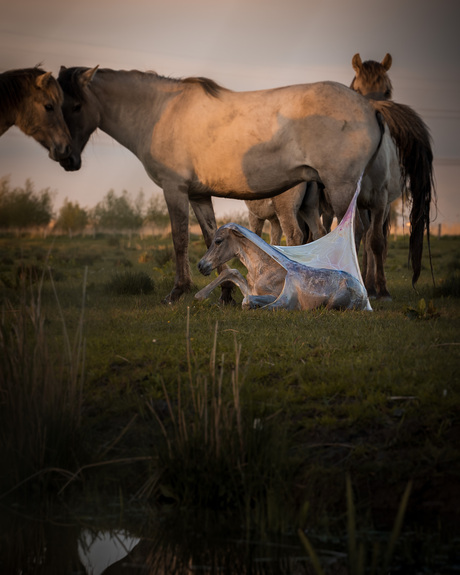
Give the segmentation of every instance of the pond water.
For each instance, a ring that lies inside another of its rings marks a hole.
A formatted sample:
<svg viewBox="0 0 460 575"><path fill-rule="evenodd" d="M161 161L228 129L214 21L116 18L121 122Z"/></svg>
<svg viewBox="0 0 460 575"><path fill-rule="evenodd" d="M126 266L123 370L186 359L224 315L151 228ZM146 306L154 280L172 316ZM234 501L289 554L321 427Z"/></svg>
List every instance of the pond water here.
<svg viewBox="0 0 460 575"><path fill-rule="evenodd" d="M279 534L268 533L262 528L249 532L234 519L211 514L155 513L150 510L136 509L134 513L118 509L103 518L96 519L93 514L48 514L45 518L15 509L0 509L0 575L214 575L316 575L308 554L295 530ZM445 575L460 574L460 540L458 528L449 536L434 528L430 534L425 529L413 530L403 532L398 543L391 574L418 575ZM308 533L326 575L353 575L349 568L346 529L340 536L312 531ZM389 533L368 531L357 535L365 550L365 564L370 566L373 552L377 547L385 553L389 538Z"/></svg>

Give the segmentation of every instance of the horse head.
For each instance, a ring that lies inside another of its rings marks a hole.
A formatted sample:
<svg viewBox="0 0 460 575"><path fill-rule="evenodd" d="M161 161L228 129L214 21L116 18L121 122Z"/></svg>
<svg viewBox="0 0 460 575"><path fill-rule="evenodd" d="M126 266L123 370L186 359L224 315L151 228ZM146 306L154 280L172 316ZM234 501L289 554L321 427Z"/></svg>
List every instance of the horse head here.
<svg viewBox="0 0 460 575"><path fill-rule="evenodd" d="M389 77L387 73L390 68L392 63L392 59L391 54L387 53L381 63L371 60L363 62L358 52L352 59L352 65L355 72L355 76L352 81L350 87L365 97L376 100L390 100L392 97L392 85Z"/></svg>
<svg viewBox="0 0 460 575"><path fill-rule="evenodd" d="M71 154L60 162L61 166L67 171L75 171L81 168L81 154L91 135L97 129L99 122L99 115L90 88L98 67L92 69L79 67L69 68L61 66L58 81L63 91L64 99L62 108L63 114L71 135Z"/></svg>
<svg viewBox="0 0 460 575"><path fill-rule="evenodd" d="M237 256L239 251L240 243L244 236L235 224L229 223L219 228L216 232L210 246L205 254L198 264L198 268L201 273L206 276L210 274L212 270Z"/></svg>
<svg viewBox="0 0 460 575"><path fill-rule="evenodd" d="M16 107L16 125L26 134L31 136L49 151L49 157L57 162L69 157L71 143L70 134L62 114L63 92L51 72L45 72L37 68L33 69L18 70L16 76L21 88L21 98Z"/></svg>

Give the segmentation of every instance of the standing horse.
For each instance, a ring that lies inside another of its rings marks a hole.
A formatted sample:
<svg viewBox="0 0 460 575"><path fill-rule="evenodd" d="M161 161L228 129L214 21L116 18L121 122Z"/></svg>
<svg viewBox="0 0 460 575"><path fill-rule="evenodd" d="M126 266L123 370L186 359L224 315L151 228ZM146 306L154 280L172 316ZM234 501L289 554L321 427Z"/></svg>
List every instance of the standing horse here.
<svg viewBox="0 0 460 575"><path fill-rule="evenodd" d="M140 159L149 175L163 190L170 217L176 260L175 285L165 301L175 301L192 286L188 257L188 211L190 202L200 225L207 247L211 244L216 228L211 196L241 199L256 199L275 196L304 181L320 181L336 199L337 213L344 213L353 195L355 183L377 151L381 138L381 130L375 111L366 99L338 83L328 82L290 86L267 90L237 93L221 87L211 80L202 78L174 79L148 73L80 68L62 68L58 79L64 92L64 115L73 139L73 154L60 164L67 170L77 170L81 165L81 153L91 135L98 127L129 149ZM231 287L224 286L222 301L231 301Z"/></svg>
<svg viewBox="0 0 460 575"><path fill-rule="evenodd" d="M408 191L412 199L412 208L410 216L411 228L409 254L412 264L414 286L420 274L424 231L426 227L429 243L429 219L431 199L434 188L432 165L433 157L429 132L421 117L410 107L387 100L392 97L393 88L387 73L392 63L391 55L387 53L382 62L370 61L363 62L357 53L351 61L355 74L350 87L367 98L384 119L387 126L382 145L363 179L362 191L358 201L362 223L365 227L364 239L363 274L369 295L386 299L390 297L387 289L383 266L386 251L390 203L400 196L408 183ZM257 210L260 216L264 213L283 221L287 228L297 225L298 215L297 209L299 191L289 191L297 202L289 201L288 195L284 204L280 195L277 206L272 206L273 214L267 210L263 200L253 207L248 206L248 210ZM314 236L319 237L325 233L320 218L318 191L312 188L302 201L303 216L309 212L309 224ZM332 200L332 210L337 210ZM361 235L358 231L358 246Z"/></svg>
<svg viewBox="0 0 460 575"><path fill-rule="evenodd" d="M7 71L0 74L0 136L8 130L11 126L15 125L27 135L31 136L49 150L49 157L57 161L64 159L70 154L70 134L64 120L61 107L63 102L62 90L50 72L46 72L37 67Z"/></svg>
<svg viewBox="0 0 460 575"><path fill-rule="evenodd" d="M410 219L411 229L409 247L409 257L412 262L413 271L412 284L416 283L420 274L423 249L423 237L426 229L428 248L430 250L430 205L435 193L433 170L433 156L430 133L422 118L409 106L392 101L392 85L387 73L392 63L391 55L387 53L381 63L370 61L362 62L359 54L355 54L352 61L355 74L350 87L370 100L371 104L383 117L388 126L398 152L401 171L402 191L406 186L412 200ZM383 228L389 229L387 220ZM365 258L365 266L370 264ZM373 227L371 214L371 226Z"/></svg>

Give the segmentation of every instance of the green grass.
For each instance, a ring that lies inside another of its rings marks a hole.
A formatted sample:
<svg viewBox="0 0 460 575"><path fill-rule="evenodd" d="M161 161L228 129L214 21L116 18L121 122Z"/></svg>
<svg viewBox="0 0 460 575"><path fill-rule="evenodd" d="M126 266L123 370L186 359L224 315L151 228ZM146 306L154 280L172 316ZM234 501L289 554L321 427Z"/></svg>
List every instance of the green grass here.
<svg viewBox="0 0 460 575"><path fill-rule="evenodd" d="M161 427L149 406L163 407L164 424L173 438L177 436L171 423L173 414L177 415L179 390L185 399L192 384L210 387L217 372L222 379L222 396L229 414L233 408L232 379L238 362L239 399L247 431L255 419L274 421L289 439L286 455L293 465L287 474L276 478L278 489L294 469L291 494L297 508L308 502L312 513L319 517L329 510L345 507L345 475L349 473L360 494L360 504L382 511L396 510L406 483L414 481L408 511L424 505L424 501L452 511L447 489L458 481L460 453L457 440L460 424L460 389L459 382L460 304L456 287L448 288L460 258L460 237L432 238L433 263L438 290L433 288L427 256L416 292L411 286L411 273L407 266L408 238L390 241L386 270L392 302L372 302L374 312L344 312L317 310L312 312L243 311L239 306L222 308L218 303L218 292L205 302L195 302L192 292L170 307L160 303L172 287L175 273L170 238L102 238L0 238L0 303L16 309L22 297L17 280L17 269L51 269L56 293L50 280L45 278L39 291L50 366L62 355L63 324L72 335L80 328L83 290L87 270L83 332L86 351L79 440L86 447L71 461L64 462L79 480L111 470L102 480L109 490L121 487L129 494L146 493L146 485L155 485L155 473L161 472L173 500L187 506L198 496L186 482L190 469L179 478L180 468L167 461ZM139 278L150 278L156 288L149 293L141 287L131 294L107 293L107 287L116 275L137 286ZM195 292L210 280L199 275L195 264L206 251L202 239L191 237L191 257ZM28 477L25 472L3 480L3 493ZM188 403L180 406L189 427L197 416ZM142 462L127 467L113 463L131 458ZM210 477L212 464L207 462L203 476ZM266 503L269 499L270 483L264 485ZM224 473L216 469L214 483ZM159 489L151 489L151 496L158 497ZM267 447L267 464L270 468L270 451ZM232 471L239 466L230 460Z"/></svg>

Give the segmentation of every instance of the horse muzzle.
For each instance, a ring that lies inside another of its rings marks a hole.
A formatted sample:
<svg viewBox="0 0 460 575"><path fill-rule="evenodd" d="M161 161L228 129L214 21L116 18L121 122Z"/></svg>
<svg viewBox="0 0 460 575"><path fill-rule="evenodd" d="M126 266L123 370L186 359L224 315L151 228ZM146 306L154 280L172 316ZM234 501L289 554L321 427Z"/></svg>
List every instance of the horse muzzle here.
<svg viewBox="0 0 460 575"><path fill-rule="evenodd" d="M66 160L71 154L71 146L68 144L63 144L65 145L53 146L49 149L49 157L53 160L59 162Z"/></svg>
<svg viewBox="0 0 460 575"><path fill-rule="evenodd" d="M198 264L198 268L200 272L201 273L206 276L210 275L211 271L213 270L213 268L212 264L203 258L203 259L200 260Z"/></svg>
<svg viewBox="0 0 460 575"><path fill-rule="evenodd" d="M78 171L81 167L82 163L81 161L81 157L73 154L68 155L68 156L58 160L60 165L67 171L71 172L72 171Z"/></svg>

